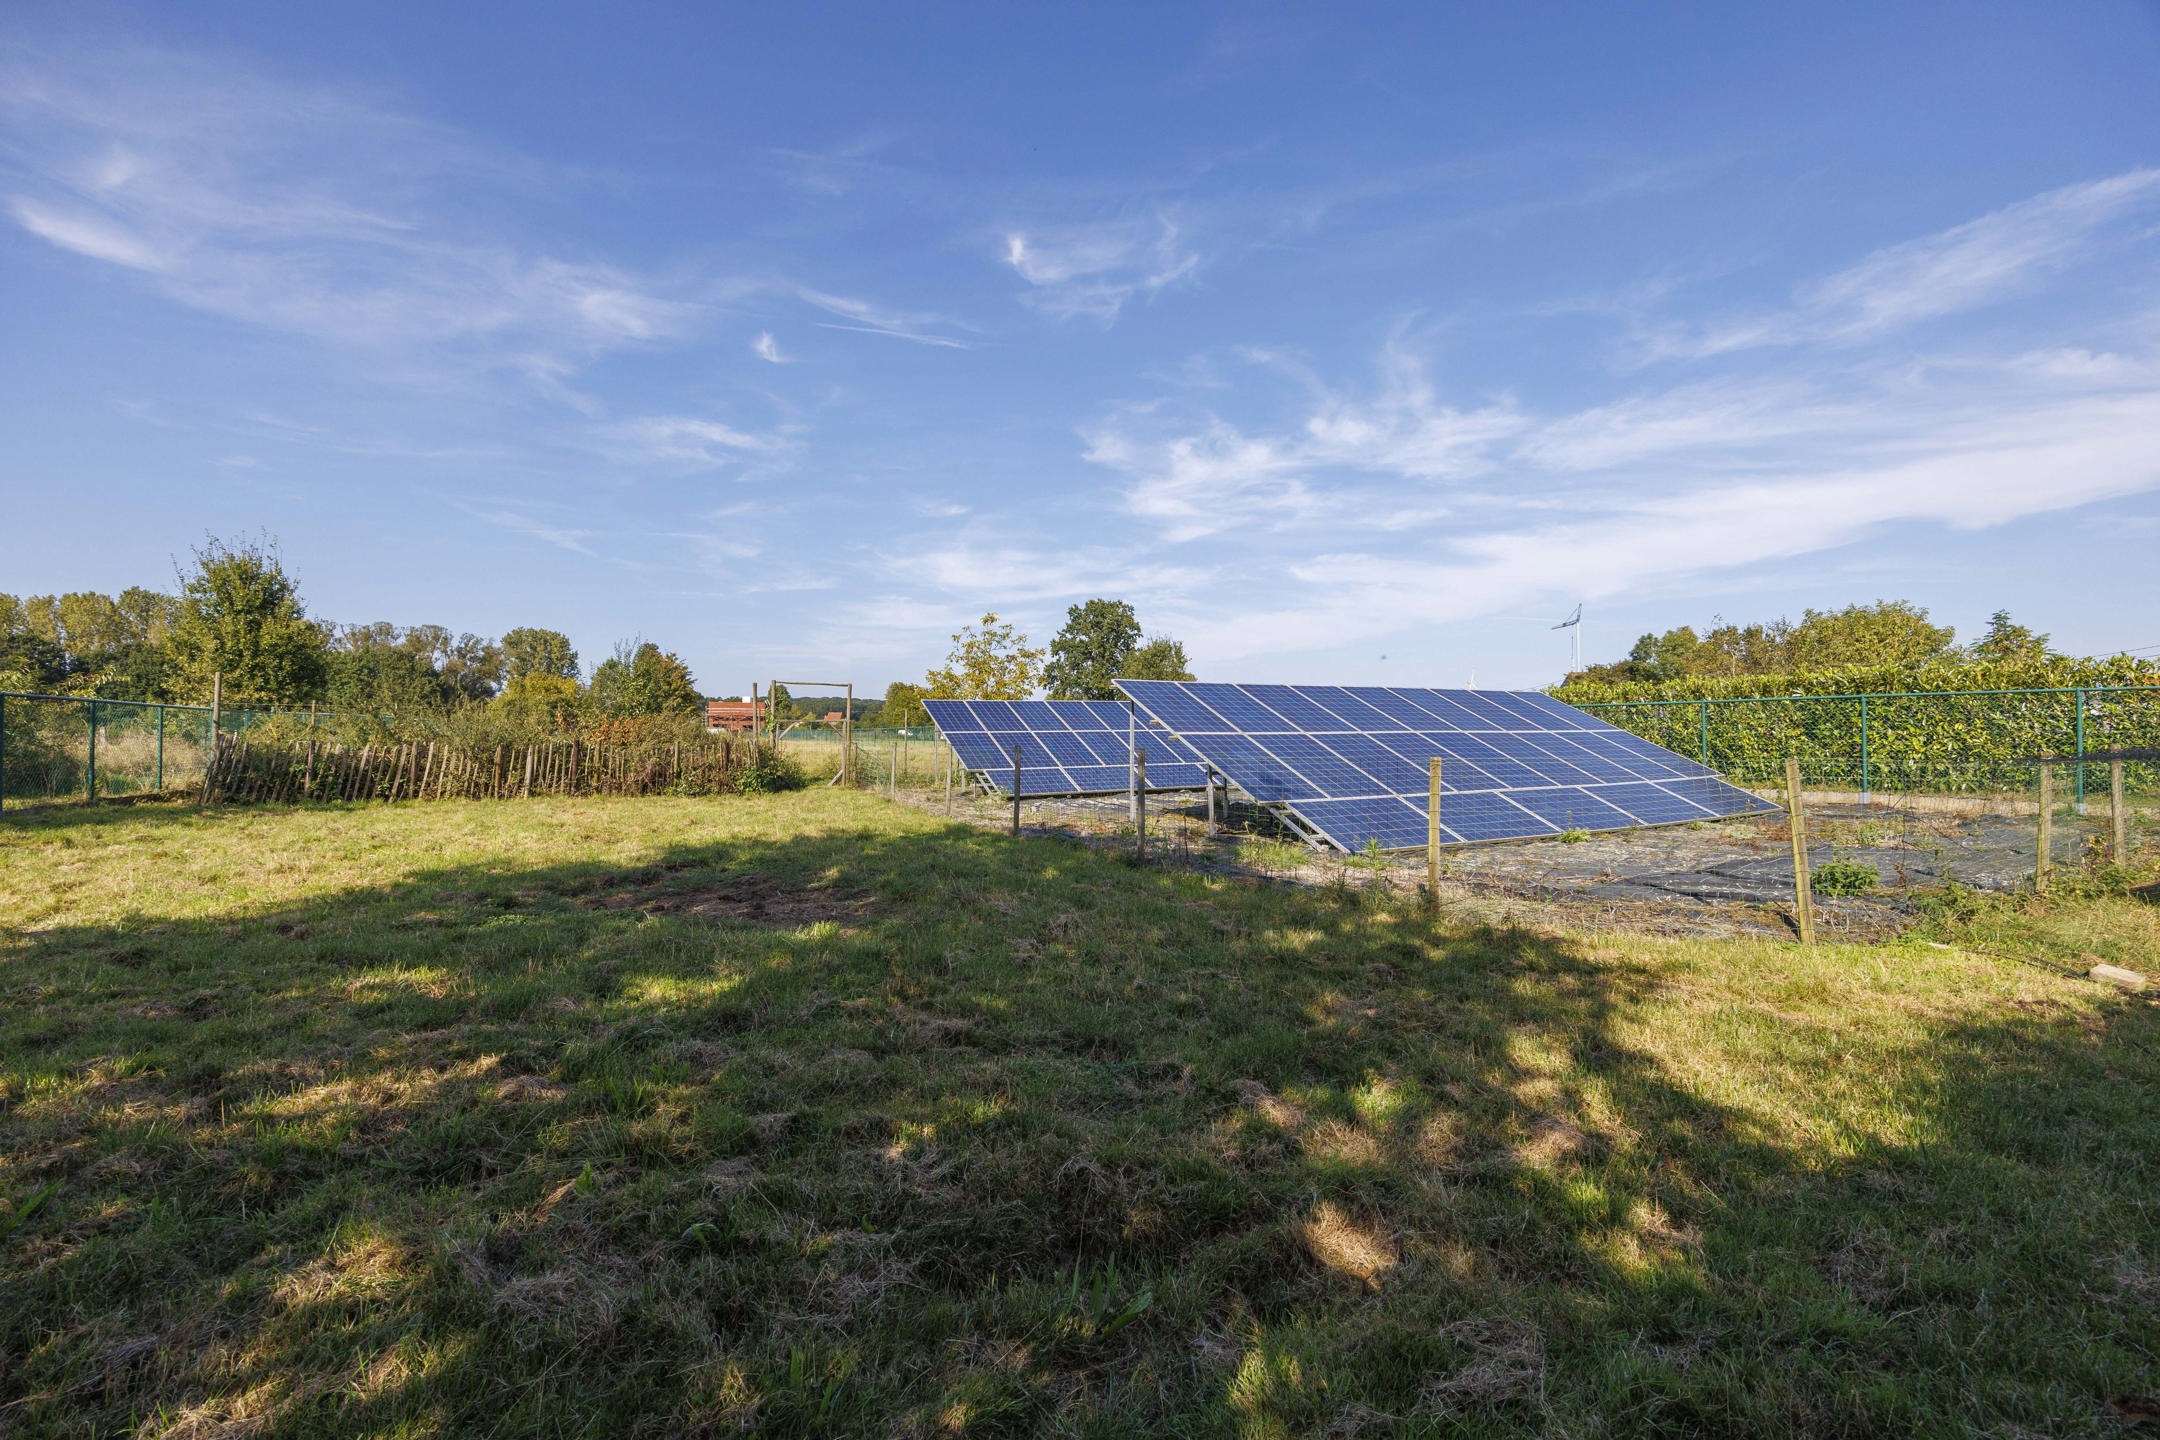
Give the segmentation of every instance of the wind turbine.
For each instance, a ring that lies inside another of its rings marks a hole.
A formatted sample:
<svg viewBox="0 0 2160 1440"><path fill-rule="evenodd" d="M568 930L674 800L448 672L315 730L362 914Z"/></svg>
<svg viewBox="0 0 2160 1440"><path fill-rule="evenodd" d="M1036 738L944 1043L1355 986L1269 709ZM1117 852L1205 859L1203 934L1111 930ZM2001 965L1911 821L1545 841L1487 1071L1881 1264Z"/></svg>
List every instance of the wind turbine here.
<svg viewBox="0 0 2160 1440"><path fill-rule="evenodd" d="M1568 673L1572 674L1580 670L1580 637L1583 606L1579 602L1573 612L1567 619L1551 628L1555 630L1567 629L1571 631L1571 662Z"/></svg>

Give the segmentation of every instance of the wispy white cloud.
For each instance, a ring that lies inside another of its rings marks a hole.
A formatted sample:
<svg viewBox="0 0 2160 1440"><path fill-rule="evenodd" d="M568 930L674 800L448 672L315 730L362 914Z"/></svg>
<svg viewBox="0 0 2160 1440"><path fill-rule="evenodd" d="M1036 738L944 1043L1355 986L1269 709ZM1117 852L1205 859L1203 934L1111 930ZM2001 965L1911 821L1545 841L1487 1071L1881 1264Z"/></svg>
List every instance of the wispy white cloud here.
<svg viewBox="0 0 2160 1440"><path fill-rule="evenodd" d="M61 207L26 198L16 198L8 207L23 229L63 249L91 258L154 273L166 268L166 261L144 238L107 217L79 209Z"/></svg>
<svg viewBox="0 0 2160 1440"><path fill-rule="evenodd" d="M968 342L944 332L956 327L953 322L937 315L902 311L857 298L842 296L801 286L796 292L803 301L825 312L843 317L849 324L818 323L827 328L883 335L929 346L962 349L970 348Z"/></svg>
<svg viewBox="0 0 2160 1440"><path fill-rule="evenodd" d="M1935 434L1906 436L1904 459L1885 452L1868 464L1784 473L1739 484L1698 485L1675 495L1616 499L1596 516L1460 536L1437 558L1355 549L1320 554L1288 564L1298 604L1223 616L1195 627L1192 638L1210 653L1231 656L1285 652L1413 627L1465 620L1563 596L1599 598L1682 577L1708 575L1831 550L1898 523L1976 529L2160 488L2160 460L2141 439L2160 425L2160 392L2039 405L2021 413L1946 421Z"/></svg>
<svg viewBox="0 0 2160 1440"><path fill-rule="evenodd" d="M763 331L753 340L751 348L754 354L760 359L772 364L785 364L787 360L774 337L770 331Z"/></svg>
<svg viewBox="0 0 2160 1440"><path fill-rule="evenodd" d="M485 363L562 369L585 356L682 334L693 324L699 305L607 263L529 250L447 220L452 191L475 188L517 192L566 179L394 111L357 92L290 85L233 63L117 46L95 55L12 52L0 69L0 124L4 124L8 212L24 230L74 254L125 267L177 302L240 320L345 344L462 352Z"/></svg>
<svg viewBox="0 0 2160 1440"><path fill-rule="evenodd" d="M1009 231L1004 237L1004 260L1033 288L1024 296L1030 304L1052 315L1111 321L1133 297L1152 294L1197 272L1200 256L1181 243L1179 226L1165 216L1149 220L1120 220Z"/></svg>
<svg viewBox="0 0 2160 1440"><path fill-rule="evenodd" d="M631 458L686 465L697 468L716 468L774 456L787 447L787 436L779 433L754 433L714 420L685 416L646 416L623 421L612 428L621 443L621 452Z"/></svg>
<svg viewBox="0 0 2160 1440"><path fill-rule="evenodd" d="M906 141L905 132L886 127L874 127L824 149L778 149L770 152L780 163L783 172L794 186L813 195L836 198L850 193L888 168L881 157Z"/></svg>
<svg viewBox="0 0 2160 1440"><path fill-rule="evenodd" d="M1183 434L1151 410L1131 411L1087 432L1087 459L1126 474L1125 503L1132 513L1164 525L1169 539L1182 540L1231 529L1309 520L1324 504L1316 485L1334 471L1426 482L1464 479L1493 469L1495 443L1519 434L1529 422L1509 399L1463 409L1441 401L1416 358L1393 341L1381 356L1381 385L1369 397L1322 390L1299 425L1282 433L1255 435L1212 415ZM1402 497L1397 495L1384 513L1403 515Z"/></svg>
<svg viewBox="0 0 2160 1440"><path fill-rule="evenodd" d="M1727 317L1706 325L1666 327L1653 333L1647 345L1652 355L1700 358L1759 347L1814 342L1849 344L1916 323L1969 310L2015 294L2085 255L2108 226L2160 206L2160 168L2143 168L2050 191L1929 236L1881 249L1852 267L1802 288L1788 308Z"/></svg>
<svg viewBox="0 0 2160 1440"><path fill-rule="evenodd" d="M591 559L603 559L587 542L595 537L595 532L554 525L517 511L501 508L460 506L475 518L487 523Z"/></svg>
<svg viewBox="0 0 2160 1440"><path fill-rule="evenodd" d="M2131 315L2102 322L2103 346L2068 320L2047 341L1994 348L1970 335L1933 353L1863 344L1962 296L1967 303L2076 259L2079 236L2160 188L2160 172L2139 172L2113 185L2073 187L1876 257L1808 290L1816 334L1851 342L1835 359L1753 366L1742 376L1714 352L1694 359L1709 374L1570 409L1538 410L1511 397L1450 404L1400 334L1384 348L1369 386L1331 386L1280 356L1247 352L1260 373L1290 382L1292 400L1265 426L1191 410L1189 394L1119 410L1087 434L1086 458L1123 477L1122 502L1156 557L1175 560L1186 541L1236 528L1242 561L1237 588L1179 596L1195 617L1182 634L1199 652L1225 660L1327 650L1352 640L1737 574L1841 548L1900 526L1977 530L2160 488L2160 328ZM1006 555L1005 567L1024 571L1028 556ZM1229 388L1250 407L1253 386Z"/></svg>

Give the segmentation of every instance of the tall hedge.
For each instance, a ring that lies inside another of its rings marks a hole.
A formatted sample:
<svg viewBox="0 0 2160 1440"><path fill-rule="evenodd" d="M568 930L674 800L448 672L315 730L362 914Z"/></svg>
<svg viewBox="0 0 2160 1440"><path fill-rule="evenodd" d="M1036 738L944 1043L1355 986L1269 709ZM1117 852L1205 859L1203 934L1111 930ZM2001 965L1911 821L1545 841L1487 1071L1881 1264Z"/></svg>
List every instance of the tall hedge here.
<svg viewBox="0 0 2160 1440"><path fill-rule="evenodd" d="M1560 686L1552 694L1682 754L1697 757L1742 783L1775 783L1786 756L1798 755L1809 783L1825 787L1943 793L2009 793L2030 791L2036 780L2035 756L2077 753L2081 731L2085 750L2160 748L2160 663L2119 657L1929 666L1915 669L1857 668L1778 676L1696 677L1666 682ZM2133 788L2149 794L2160 777L2160 767L2136 763L2129 774ZM2062 783L2073 791L2080 778L2072 771ZM2086 787L2106 785L2087 770Z"/></svg>

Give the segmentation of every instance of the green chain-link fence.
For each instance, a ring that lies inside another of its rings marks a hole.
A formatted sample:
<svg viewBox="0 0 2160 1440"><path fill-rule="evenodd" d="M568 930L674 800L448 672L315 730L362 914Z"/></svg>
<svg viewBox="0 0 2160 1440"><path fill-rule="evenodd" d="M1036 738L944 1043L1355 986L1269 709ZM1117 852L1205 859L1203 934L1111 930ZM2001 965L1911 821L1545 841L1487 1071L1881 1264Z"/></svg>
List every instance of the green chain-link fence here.
<svg viewBox="0 0 2160 1440"><path fill-rule="evenodd" d="M206 707L0 692L0 805L155 793L200 786L208 756L212 711ZM220 730L226 734L241 733L268 720L273 712L227 708L217 717Z"/></svg>
<svg viewBox="0 0 2160 1440"><path fill-rule="evenodd" d="M1896 795L2018 796L2029 790L2038 758L2160 748L2160 687L2136 686L1590 703L1579 708L1716 769L1739 784L1761 787L1781 784L1785 757L1798 756L1807 787L1868 798ZM2076 804L2108 788L2111 776L2104 763L2063 766L2064 795ZM2160 792L2160 765L2135 760L2124 767L2132 794L2149 798Z"/></svg>

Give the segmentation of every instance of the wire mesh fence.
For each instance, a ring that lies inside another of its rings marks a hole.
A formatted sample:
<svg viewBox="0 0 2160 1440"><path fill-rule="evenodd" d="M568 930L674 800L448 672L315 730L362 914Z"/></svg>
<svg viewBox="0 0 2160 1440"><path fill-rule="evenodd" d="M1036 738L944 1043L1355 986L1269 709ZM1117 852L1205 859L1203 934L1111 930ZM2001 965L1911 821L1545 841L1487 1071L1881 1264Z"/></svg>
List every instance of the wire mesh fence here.
<svg viewBox="0 0 2160 1440"><path fill-rule="evenodd" d="M0 805L143 795L200 787L211 751L211 707L0 692ZM269 721L275 712L226 708L217 715L217 730L224 735L242 735Z"/></svg>
<svg viewBox="0 0 2160 1440"><path fill-rule="evenodd" d="M1582 709L1715 769L1736 783L1758 788L1782 785L1785 757L1798 756L1808 788L1862 801L1883 797L1962 797L2031 803L2036 763L2047 756L2069 758L2062 779L2069 802L2085 806L2109 789L2112 779L2104 763L2076 763L2075 756L2160 747L2160 687L2138 686L1592 703ZM2133 802L2160 800L2160 763L2137 759L2124 766L2123 782Z"/></svg>

